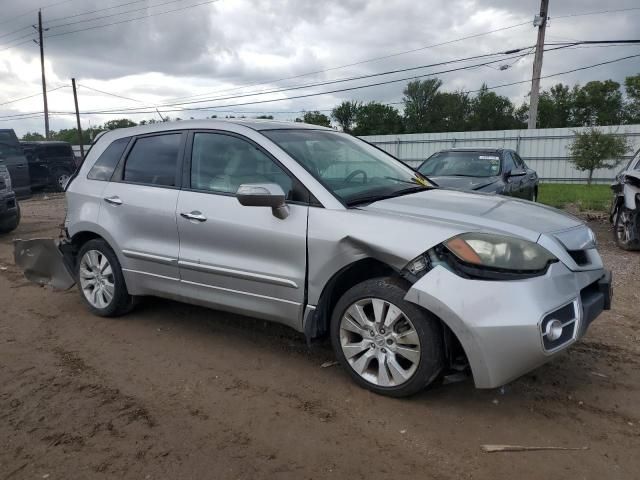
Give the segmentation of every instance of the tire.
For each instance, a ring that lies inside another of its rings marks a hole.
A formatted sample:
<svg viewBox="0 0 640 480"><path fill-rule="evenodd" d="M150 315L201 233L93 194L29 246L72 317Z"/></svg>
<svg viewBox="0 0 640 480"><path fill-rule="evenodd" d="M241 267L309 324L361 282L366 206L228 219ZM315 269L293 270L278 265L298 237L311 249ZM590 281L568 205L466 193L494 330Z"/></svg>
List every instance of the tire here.
<svg viewBox="0 0 640 480"><path fill-rule="evenodd" d="M353 287L342 296L335 306L331 321L331 340L336 357L357 384L376 393L393 397L403 397L415 394L430 385L441 373L444 363L443 331L440 321L435 317L418 306L404 300L406 289L400 281L390 277L382 277L365 281ZM398 320L389 323L375 322L369 320L385 318L387 313ZM375 303L381 314L377 315ZM358 315L358 310L365 315Z"/></svg>
<svg viewBox="0 0 640 480"><path fill-rule="evenodd" d="M613 232L614 240L620 249L629 251L640 250L640 212L637 210L631 210L622 205L618 209L615 215Z"/></svg>
<svg viewBox="0 0 640 480"><path fill-rule="evenodd" d="M9 233L16 229L19 225L21 218L21 211L18 203L17 208L17 213L15 217L0 221L0 234L4 234Z"/></svg>
<svg viewBox="0 0 640 480"><path fill-rule="evenodd" d="M115 254L108 244L103 239L95 239L87 242L81 247L77 257L76 268L76 279L81 296L90 311L96 315L104 317L117 317L127 313L134 307L134 298L128 293L120 264Z"/></svg>
<svg viewBox="0 0 640 480"><path fill-rule="evenodd" d="M56 170L52 176L50 183L53 190L57 192L64 192L69 179L71 175L69 171L62 169L58 169L60 170Z"/></svg>
<svg viewBox="0 0 640 480"><path fill-rule="evenodd" d="M537 202L538 200L538 190L536 187L533 191L531 199L532 202Z"/></svg>

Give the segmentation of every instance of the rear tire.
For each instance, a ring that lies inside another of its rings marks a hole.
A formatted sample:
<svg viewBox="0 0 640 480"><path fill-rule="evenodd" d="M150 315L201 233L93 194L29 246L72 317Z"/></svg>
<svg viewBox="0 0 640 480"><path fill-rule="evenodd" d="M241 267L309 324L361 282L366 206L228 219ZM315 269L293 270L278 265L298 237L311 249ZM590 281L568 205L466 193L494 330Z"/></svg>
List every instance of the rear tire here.
<svg viewBox="0 0 640 480"><path fill-rule="evenodd" d="M640 250L640 212L637 210L631 210L622 205L618 209L615 216L613 232L615 241L619 248L629 251Z"/></svg>
<svg viewBox="0 0 640 480"><path fill-rule="evenodd" d="M21 212L19 204L17 204L17 212L15 217L6 220L0 221L0 234L4 234L9 233L16 229L19 225L21 218Z"/></svg>
<svg viewBox="0 0 640 480"><path fill-rule="evenodd" d="M134 307L134 298L128 293L120 265L117 257L105 240L95 239L89 241L82 246L78 254L76 269L76 279L81 296L90 311L96 315L106 317L117 317L127 313Z"/></svg>
<svg viewBox="0 0 640 480"><path fill-rule="evenodd" d="M359 385L379 394L395 397L405 397L421 391L435 380L442 371L444 363L443 331L439 320L418 306L405 300L406 288L400 281L389 276L365 281L353 287L342 296L335 306L331 321L331 340L337 359Z"/></svg>
<svg viewBox="0 0 640 480"><path fill-rule="evenodd" d="M66 185L70 178L71 174L68 170L60 169L56 170L52 176L50 183L54 191L59 192L64 192Z"/></svg>

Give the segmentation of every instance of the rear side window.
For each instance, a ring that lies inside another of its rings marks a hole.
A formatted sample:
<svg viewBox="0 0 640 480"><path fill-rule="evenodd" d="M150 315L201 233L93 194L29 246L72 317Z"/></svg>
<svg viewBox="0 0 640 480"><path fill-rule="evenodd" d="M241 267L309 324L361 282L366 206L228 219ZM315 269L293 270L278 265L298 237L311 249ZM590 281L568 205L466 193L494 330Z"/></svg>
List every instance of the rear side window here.
<svg viewBox="0 0 640 480"><path fill-rule="evenodd" d="M177 178L178 158L180 149L182 134L178 133L145 137L137 139L127 158L124 170L124 181L128 182L173 187L177 185Z"/></svg>
<svg viewBox="0 0 640 480"><path fill-rule="evenodd" d="M125 150L130 138L127 137L116 140L110 144L100 156L90 171L87 177L88 179L106 181L110 180L117 165Z"/></svg>
<svg viewBox="0 0 640 480"><path fill-rule="evenodd" d="M50 145L42 147L42 157L46 158L67 157L72 156L72 152L69 145Z"/></svg>

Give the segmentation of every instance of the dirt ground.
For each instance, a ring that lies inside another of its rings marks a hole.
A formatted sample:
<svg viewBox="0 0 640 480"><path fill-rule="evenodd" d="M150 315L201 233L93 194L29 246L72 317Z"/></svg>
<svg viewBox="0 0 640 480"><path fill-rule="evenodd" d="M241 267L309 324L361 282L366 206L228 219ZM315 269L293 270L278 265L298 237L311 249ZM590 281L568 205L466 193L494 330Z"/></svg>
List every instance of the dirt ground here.
<svg viewBox="0 0 640 480"><path fill-rule="evenodd" d="M115 320L94 317L86 312L77 291L55 292L27 283L13 264L11 238L31 238L55 235L65 213L61 196L23 202L23 222L15 233L0 237L0 480L25 478L72 479L104 478L159 479L316 479L331 478L368 479L398 478L477 479L517 477L523 479L636 479L640 477L640 254L620 251L611 242L607 223L593 222L606 265L614 271L615 294L613 310L602 315L578 344L549 364L499 390L475 390L470 379L434 389L402 401L378 396L357 387L340 367L320 368L334 356L326 343L307 348L303 337L288 329L260 321L157 299L146 299L130 316ZM582 451L483 453L481 444L505 444L588 447Z"/></svg>

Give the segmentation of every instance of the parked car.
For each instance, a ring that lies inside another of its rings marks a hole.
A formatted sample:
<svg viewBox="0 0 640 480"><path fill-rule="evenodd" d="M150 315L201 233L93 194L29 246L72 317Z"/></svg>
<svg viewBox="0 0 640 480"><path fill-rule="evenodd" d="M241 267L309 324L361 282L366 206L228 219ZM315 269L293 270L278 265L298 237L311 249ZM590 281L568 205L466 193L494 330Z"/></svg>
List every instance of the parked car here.
<svg viewBox="0 0 640 480"><path fill-rule="evenodd" d="M106 132L95 142L80 170L67 187L66 237L55 254L39 258L37 252L51 250L53 239L16 242L15 258L28 277L70 287L77 280L82 300L93 314L110 317L130 312L136 297L151 294L279 322L304 333L309 339L328 334L340 362L358 384L380 394L403 396L419 391L466 358L478 388L497 387L544 363L579 339L603 309L609 309L611 278L598 253L593 233L581 220L552 208L506 198L434 188L425 178L396 159L355 137L317 126L280 122L202 120L155 124ZM68 266L70 273L47 273L57 257Z"/></svg>
<svg viewBox="0 0 640 480"><path fill-rule="evenodd" d="M0 129L0 161L3 161L11 176L13 188L15 195L19 198L28 198L31 194L30 177L28 163L14 130L10 129Z"/></svg>
<svg viewBox="0 0 640 480"><path fill-rule="evenodd" d="M20 221L20 209L14 191L13 193L11 177L7 168L3 161L0 159L0 234L8 233L16 229Z"/></svg>
<svg viewBox="0 0 640 480"><path fill-rule="evenodd" d="M614 195L613 196L610 215L610 221L613 225L614 238L618 246L625 250L640 250L640 150L638 150L627 165L616 177L615 181L611 186Z"/></svg>
<svg viewBox="0 0 640 480"><path fill-rule="evenodd" d="M57 191L63 191L66 184L73 173L76 169L76 163L71 144L60 141L22 141L20 142L28 162L31 179L31 185L32 189L52 188Z"/></svg>
<svg viewBox="0 0 640 480"><path fill-rule="evenodd" d="M436 152L418 167L418 171L431 179L441 187L506 195L536 201L538 196L538 177L536 172L528 167L519 155L514 150L504 149L450 149Z"/></svg>

